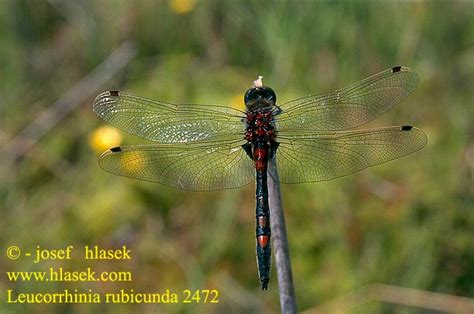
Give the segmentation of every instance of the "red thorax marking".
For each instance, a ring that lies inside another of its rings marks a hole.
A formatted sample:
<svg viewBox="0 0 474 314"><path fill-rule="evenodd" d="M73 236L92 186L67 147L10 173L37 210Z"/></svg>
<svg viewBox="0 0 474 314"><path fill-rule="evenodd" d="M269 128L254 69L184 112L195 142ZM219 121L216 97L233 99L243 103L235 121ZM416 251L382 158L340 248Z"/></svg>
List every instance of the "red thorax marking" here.
<svg viewBox="0 0 474 314"><path fill-rule="evenodd" d="M254 113L248 112L246 120L247 124L247 127L245 135L245 139L250 142L252 142L258 138L259 138L265 141L270 141L274 140L276 134L272 122L273 112L260 112Z"/></svg>

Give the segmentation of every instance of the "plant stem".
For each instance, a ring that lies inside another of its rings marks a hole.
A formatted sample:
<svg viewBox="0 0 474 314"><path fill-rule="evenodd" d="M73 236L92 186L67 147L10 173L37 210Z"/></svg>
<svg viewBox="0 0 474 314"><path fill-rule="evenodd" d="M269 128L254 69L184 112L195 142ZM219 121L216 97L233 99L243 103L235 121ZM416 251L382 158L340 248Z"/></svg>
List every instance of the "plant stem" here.
<svg viewBox="0 0 474 314"><path fill-rule="evenodd" d="M281 199L281 195L276 165L275 158L269 159L268 168L268 185L270 216L270 223L272 232L271 236L275 258L277 273L279 290L281 310L282 313L297 313L296 297L294 291L291 266L284 214Z"/></svg>

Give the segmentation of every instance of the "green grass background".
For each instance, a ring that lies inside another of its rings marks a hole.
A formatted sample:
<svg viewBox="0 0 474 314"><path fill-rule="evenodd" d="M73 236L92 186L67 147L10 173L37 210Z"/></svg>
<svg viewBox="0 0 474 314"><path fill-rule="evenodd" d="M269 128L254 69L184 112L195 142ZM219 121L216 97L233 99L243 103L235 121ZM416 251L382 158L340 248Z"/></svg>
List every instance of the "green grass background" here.
<svg viewBox="0 0 474 314"><path fill-rule="evenodd" d="M336 180L314 184L282 186L298 307L304 311L376 282L474 298L474 7L472 3L331 2L299 1L197 1L187 14L178 14L167 1L0 1L0 146L6 148L23 129L104 60L121 42L130 41L137 46L137 55L123 71L101 87L49 131L27 153L13 163L0 163L0 293L2 313L98 313L158 313L270 313L279 311L278 286L274 271L268 292L259 291L254 254L254 186L213 193L193 193L114 176L98 169L96 152L90 147L88 137L98 127L106 124L91 111L91 101L100 90L119 89L162 101L229 105L246 90L259 73L277 93L280 103L296 97L338 89L394 65L406 65L418 71L421 81L419 88L409 98L368 126L412 124L424 130L429 138L428 146L413 155ZM129 289L142 292L179 291L183 289L219 289L219 305L16 305L4 304L6 289L25 292L55 292L66 288L107 292ZM37 245L51 249L98 244L108 249L126 245L134 252L132 261L85 263L79 259L35 264L24 258L10 262L3 253L9 245L17 245L23 250L34 250ZM132 270L133 283L11 283L4 274L7 270L45 270L50 266L61 266L74 270L90 265L97 270ZM366 300L364 304L347 311L364 313L428 313L421 309ZM146 142L125 134L124 145ZM1 148L5 162L11 152Z"/></svg>

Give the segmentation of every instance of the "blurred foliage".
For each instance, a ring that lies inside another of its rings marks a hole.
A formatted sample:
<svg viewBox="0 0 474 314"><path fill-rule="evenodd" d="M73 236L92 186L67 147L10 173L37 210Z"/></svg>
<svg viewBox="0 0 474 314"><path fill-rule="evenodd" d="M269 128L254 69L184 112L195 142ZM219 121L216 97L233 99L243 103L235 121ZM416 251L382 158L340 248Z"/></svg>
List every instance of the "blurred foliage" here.
<svg viewBox="0 0 474 314"><path fill-rule="evenodd" d="M173 102L212 103L234 105L258 74L277 92L280 103L293 98L339 88L395 65L405 65L417 70L422 80L419 89L398 107L369 126L413 124L427 131L429 146L415 154L335 181L282 187L299 310L308 309L375 282L474 298L474 92L474 5L470 3L385 3L289 1L224 1L182 0L160 1L105 1L20 0L0 2L0 142L4 148L30 123L98 65L124 41L134 42L139 52L127 68L107 84L91 92L90 101L81 104L35 144L22 158L0 164L0 249L13 245L32 251L38 246L53 249L97 244L107 248L127 246L134 252L132 261L86 263L79 259L35 265L25 258L14 261L0 259L0 270L44 270L51 265L74 269L90 265L98 270L133 270L133 283L10 283L3 274L0 283L2 299L7 288L24 291L57 291L63 288L107 292L129 289L147 292L215 287L221 292L219 305L62 305L58 307L0 304L0 312L152 312L275 312L279 310L277 280L274 272L268 293L259 291L254 254L254 187L211 193L193 193L110 175L97 167L96 137L105 123L93 114L90 104L100 90L121 89L149 98ZM357 309L361 312L416 313L417 309L370 303ZM123 143L145 143L140 139L124 134Z"/></svg>

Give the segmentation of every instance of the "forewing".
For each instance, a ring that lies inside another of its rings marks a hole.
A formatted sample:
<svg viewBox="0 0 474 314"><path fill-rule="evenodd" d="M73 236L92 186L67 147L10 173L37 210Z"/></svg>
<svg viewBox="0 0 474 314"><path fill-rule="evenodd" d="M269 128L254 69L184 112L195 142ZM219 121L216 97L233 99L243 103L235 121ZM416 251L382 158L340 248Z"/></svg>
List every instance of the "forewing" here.
<svg viewBox="0 0 474 314"><path fill-rule="evenodd" d="M289 139L281 138L281 143L277 150L276 159L279 176L281 183L299 183L329 180L356 172L371 166L377 165L412 153L424 147L428 141L424 132L419 129L409 126L389 127L366 130L336 132L312 133Z"/></svg>
<svg viewBox="0 0 474 314"><path fill-rule="evenodd" d="M242 119L245 113L229 107L185 104L171 104L152 100L116 91L108 91L99 95L93 103L93 110L97 115L113 125L125 131L149 140L164 143L178 143L196 141L214 141L235 140L237 135L242 135L245 129Z"/></svg>
<svg viewBox="0 0 474 314"><path fill-rule="evenodd" d="M118 147L110 149L102 154L98 160L101 168L114 174L152 182L156 182L177 188L198 191L208 191L235 188L246 185L254 179L255 171L252 161L242 148L240 142L234 142L233 144L225 143L210 145L184 145L162 144Z"/></svg>
<svg viewBox="0 0 474 314"><path fill-rule="evenodd" d="M291 101L281 105L282 112L277 118L277 125L280 132L296 130L333 131L355 128L372 120L393 107L409 95L417 86L419 82L419 77L414 71L406 67L398 66L379 73L345 88L326 94L309 96Z"/></svg>

